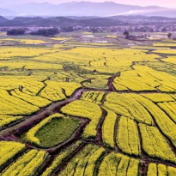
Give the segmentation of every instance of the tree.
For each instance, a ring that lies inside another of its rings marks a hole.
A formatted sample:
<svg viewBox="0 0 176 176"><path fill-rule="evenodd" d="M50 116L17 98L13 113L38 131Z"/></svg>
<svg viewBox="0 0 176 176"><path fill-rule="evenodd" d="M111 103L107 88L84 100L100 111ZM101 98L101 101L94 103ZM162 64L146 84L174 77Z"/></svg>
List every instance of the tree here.
<svg viewBox="0 0 176 176"><path fill-rule="evenodd" d="M169 39L171 38L172 34L173 33L168 33L168 35L167 35Z"/></svg>
<svg viewBox="0 0 176 176"><path fill-rule="evenodd" d="M129 31L127 30L125 30L123 34L123 35L127 36L124 38L128 39L130 35Z"/></svg>
<svg viewBox="0 0 176 176"><path fill-rule="evenodd" d="M7 31L7 35L24 35L25 33L25 29L21 29L17 28L19 29L12 29Z"/></svg>
<svg viewBox="0 0 176 176"><path fill-rule="evenodd" d="M62 27L62 31L65 32L73 32L74 30L75 29L71 26L67 26L69 27Z"/></svg>
<svg viewBox="0 0 176 176"><path fill-rule="evenodd" d="M162 32L166 32L167 30L164 26L161 30Z"/></svg>
<svg viewBox="0 0 176 176"><path fill-rule="evenodd" d="M99 29L97 28L92 28L89 30L93 33L98 33L99 31Z"/></svg>
<svg viewBox="0 0 176 176"><path fill-rule="evenodd" d="M59 30L56 28L52 28L48 29L39 29L39 30L35 32L31 32L30 34L32 35L36 35L49 36L53 36L57 34L59 34Z"/></svg>

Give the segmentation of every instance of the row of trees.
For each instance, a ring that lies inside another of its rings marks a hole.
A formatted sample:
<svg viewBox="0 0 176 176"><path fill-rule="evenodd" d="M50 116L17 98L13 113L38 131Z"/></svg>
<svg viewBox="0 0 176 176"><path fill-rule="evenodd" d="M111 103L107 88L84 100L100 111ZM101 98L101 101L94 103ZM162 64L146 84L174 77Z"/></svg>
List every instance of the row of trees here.
<svg viewBox="0 0 176 176"><path fill-rule="evenodd" d="M125 34L125 38L128 39L129 39L130 35L130 32L127 30L125 30L123 34L124 36ZM172 37L172 33L168 33L167 36L169 39Z"/></svg>
<svg viewBox="0 0 176 176"><path fill-rule="evenodd" d="M36 31L32 32L31 32L28 34L35 35L48 36L52 36L56 35L60 33L58 29L56 28L50 28L48 29L40 29ZM26 33L26 29L21 29L17 28L19 29L12 29L7 31L7 35L24 35Z"/></svg>
<svg viewBox="0 0 176 176"><path fill-rule="evenodd" d="M8 30L7 33L7 35L24 35L25 33L25 29L11 29L13 30Z"/></svg>
<svg viewBox="0 0 176 176"><path fill-rule="evenodd" d="M52 28L48 29L39 29L38 31L32 32L29 34L34 35L48 36L53 36L59 34L60 33L58 29L56 28Z"/></svg>
<svg viewBox="0 0 176 176"><path fill-rule="evenodd" d="M52 36L56 35L60 33L58 29L56 28L50 28L48 29L40 29L36 31L34 31L28 32L28 34L35 35L48 36ZM8 31L7 30L7 35L23 35L27 33L27 30L27 29L18 28L16 29L12 29ZM62 27L61 30L63 32L73 32L75 30L74 27L70 26L66 27ZM90 32L97 33L101 32L103 31L99 28L93 27L89 29Z"/></svg>

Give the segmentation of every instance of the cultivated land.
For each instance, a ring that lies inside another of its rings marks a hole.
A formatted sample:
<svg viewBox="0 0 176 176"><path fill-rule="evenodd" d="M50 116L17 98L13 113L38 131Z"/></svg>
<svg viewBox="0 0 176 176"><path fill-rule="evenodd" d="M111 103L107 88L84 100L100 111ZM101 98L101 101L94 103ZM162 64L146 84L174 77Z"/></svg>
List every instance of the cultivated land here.
<svg viewBox="0 0 176 176"><path fill-rule="evenodd" d="M1 44L0 49L0 172L2 176L109 176L176 176L176 170L176 60L175 41L164 39L160 40L152 38L146 41L133 41L125 40L120 34L64 33L53 38L24 36L20 37L7 37L1 33L0 40Z"/></svg>

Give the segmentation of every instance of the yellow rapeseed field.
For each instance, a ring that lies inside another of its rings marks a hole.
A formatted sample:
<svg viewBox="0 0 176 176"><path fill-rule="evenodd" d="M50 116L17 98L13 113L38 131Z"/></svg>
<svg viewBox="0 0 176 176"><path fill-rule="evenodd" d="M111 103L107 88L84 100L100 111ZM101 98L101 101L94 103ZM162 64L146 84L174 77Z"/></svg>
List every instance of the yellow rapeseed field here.
<svg viewBox="0 0 176 176"><path fill-rule="evenodd" d="M40 37L35 39L13 39L3 36L1 40L0 57L0 176L50 176L54 175L61 176L146 176L176 176L176 78L176 51L172 48L176 44L170 40L157 43L150 41L150 45L139 45L123 47L119 42L120 38L114 34L94 34L86 32L80 35L92 35L91 39L83 36L77 37L70 33L62 37ZM110 43L101 43L105 38ZM9 43L13 46L7 47Z"/></svg>

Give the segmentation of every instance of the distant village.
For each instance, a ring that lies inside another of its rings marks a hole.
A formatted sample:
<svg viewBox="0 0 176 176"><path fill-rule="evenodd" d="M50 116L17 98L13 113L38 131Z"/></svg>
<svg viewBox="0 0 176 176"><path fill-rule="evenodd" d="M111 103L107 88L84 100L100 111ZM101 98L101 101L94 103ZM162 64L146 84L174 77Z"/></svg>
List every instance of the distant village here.
<svg viewBox="0 0 176 176"><path fill-rule="evenodd" d="M175 24L171 24L163 25L159 24L153 25L155 24L149 25L135 24L133 25L118 26L104 27L96 27L87 26L85 27L81 26L77 26L57 27L54 28L50 27L37 27L33 26L29 27L24 27L20 26L16 27L17 26L0 27L0 31L5 32L7 32L7 36L9 34L11 35L15 30L22 31L24 31L22 33L23 35L27 35L31 34L36 35L40 33L42 34L44 33L43 31L50 31L54 29L55 33L52 34L56 34L60 32L66 32L83 31L95 33L107 33L105 32L112 33L119 33L117 32L123 33L127 32L126 38L130 39L131 40L144 40L149 38L153 38L152 33L165 33L166 35L167 33L169 34L162 37L167 38L171 38L175 40L176 40L176 37L174 33L176 32L176 26ZM157 39L157 38L156 34L155 35L155 39ZM20 33L19 33L20 36L22 34ZM10 30L11 32L11 33L9 32ZM18 33L16 34L17 35L19 34Z"/></svg>
<svg viewBox="0 0 176 176"><path fill-rule="evenodd" d="M168 25L165 26L161 25L145 25L135 24L137 25L132 25L126 26L128 25L123 26L119 26L103 27L96 27L86 26L87 27L80 26L75 26L61 27L57 27L59 31L70 32L80 30L92 32L122 32L126 30L127 30L130 32L175 32L176 30L176 26L175 24L171 25L166 24ZM51 27L32 27L34 26L24 28L24 27L19 26L18 28L22 28L26 29L26 33L28 33L36 31L40 29L47 29ZM0 31L7 31L10 29L14 29L18 27L10 26L6 27L2 26L4 27L0 27Z"/></svg>

